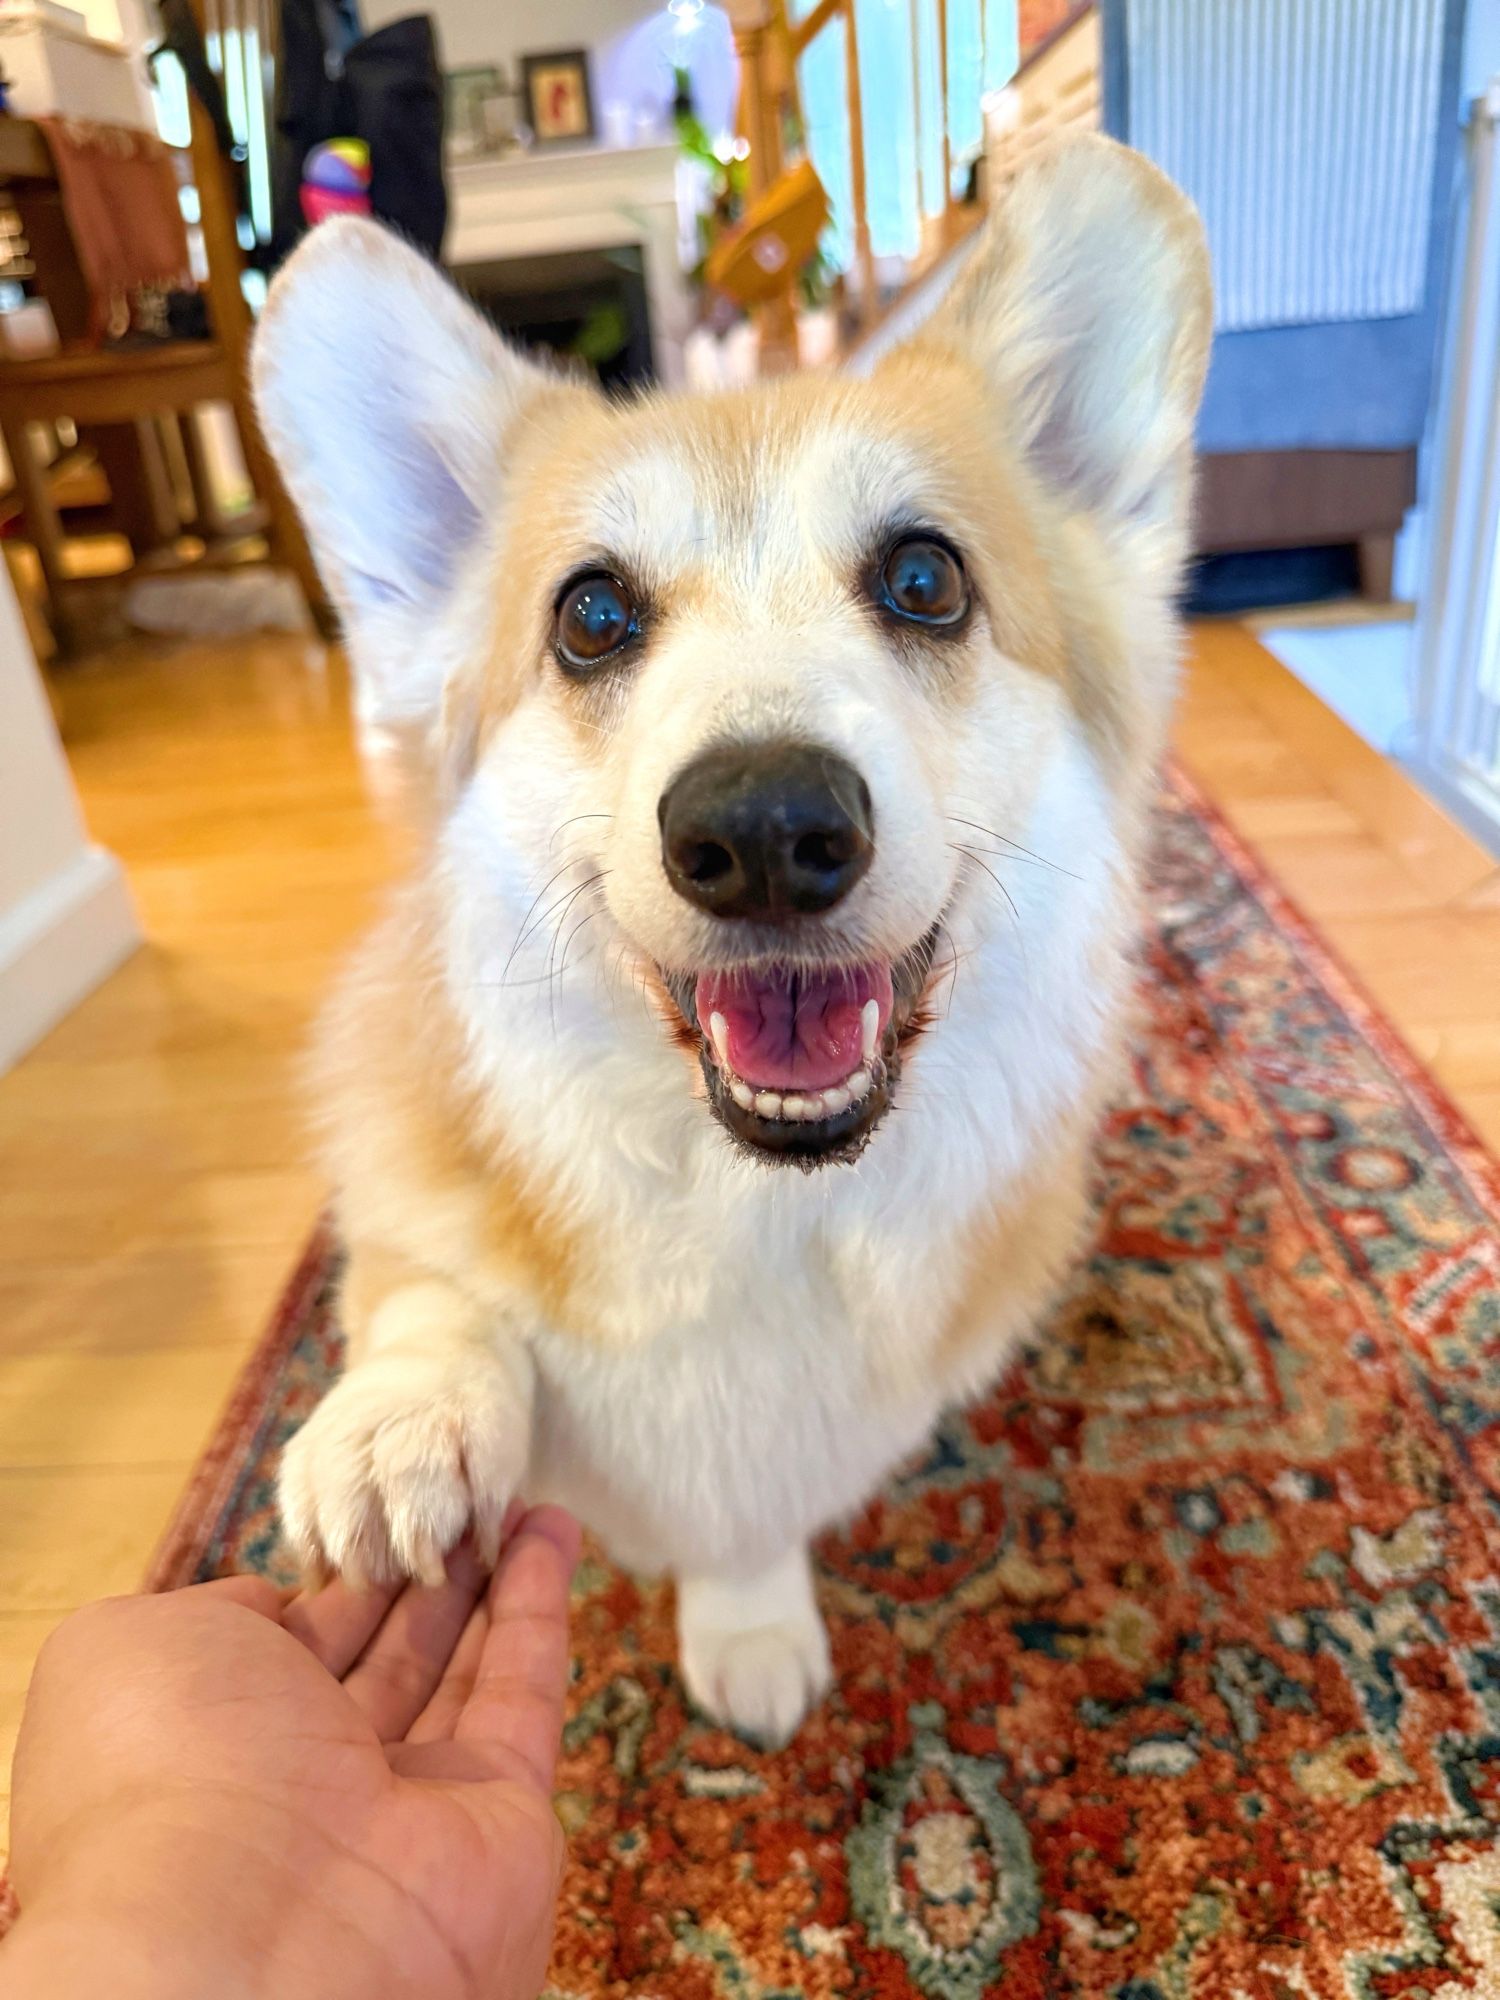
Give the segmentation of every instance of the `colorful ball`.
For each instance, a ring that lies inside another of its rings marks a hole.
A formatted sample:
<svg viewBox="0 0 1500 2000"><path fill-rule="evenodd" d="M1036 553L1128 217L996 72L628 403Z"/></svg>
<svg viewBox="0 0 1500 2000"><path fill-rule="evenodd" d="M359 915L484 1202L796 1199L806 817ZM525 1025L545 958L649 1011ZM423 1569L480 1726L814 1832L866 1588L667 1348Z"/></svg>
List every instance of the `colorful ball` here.
<svg viewBox="0 0 1500 2000"><path fill-rule="evenodd" d="M352 215L369 216L372 212L369 195L349 195L304 184L301 190L301 205L305 221L311 226L336 215Z"/></svg>
<svg viewBox="0 0 1500 2000"><path fill-rule="evenodd" d="M300 200L305 220L311 225L337 214L371 214L369 191L371 176L369 148L358 139L335 139L313 148L305 158Z"/></svg>
<svg viewBox="0 0 1500 2000"><path fill-rule="evenodd" d="M346 193L358 193L367 190L371 177L369 148L362 142L355 140L334 140L313 148L305 158L303 179L311 184Z"/></svg>

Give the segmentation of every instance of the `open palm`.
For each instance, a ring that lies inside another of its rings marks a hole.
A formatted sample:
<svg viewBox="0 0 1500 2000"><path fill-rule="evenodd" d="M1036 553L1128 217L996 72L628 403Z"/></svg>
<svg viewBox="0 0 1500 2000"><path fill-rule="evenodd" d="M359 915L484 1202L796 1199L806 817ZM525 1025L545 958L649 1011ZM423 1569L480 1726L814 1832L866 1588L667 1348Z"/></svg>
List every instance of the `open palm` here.
<svg viewBox="0 0 1500 2000"><path fill-rule="evenodd" d="M268 1991L301 1990L310 1959L344 1968L350 1991L379 1966L378 1990L530 2000L543 1981L564 1847L550 1799L567 1673L566 1605L579 1531L562 1511L546 1507L514 1520L492 1580L462 1547L440 1588L357 1594L340 1584L289 1598L261 1579L235 1578L162 1597L111 1601L74 1616L44 1648L17 1753L13 1863L22 1909L79 1826L107 1826L114 1867L132 1853L170 1855L175 1899L202 1869L202 1896L241 1902L251 1892L265 1915L260 1965ZM315 1990L345 1991L342 1978Z"/></svg>

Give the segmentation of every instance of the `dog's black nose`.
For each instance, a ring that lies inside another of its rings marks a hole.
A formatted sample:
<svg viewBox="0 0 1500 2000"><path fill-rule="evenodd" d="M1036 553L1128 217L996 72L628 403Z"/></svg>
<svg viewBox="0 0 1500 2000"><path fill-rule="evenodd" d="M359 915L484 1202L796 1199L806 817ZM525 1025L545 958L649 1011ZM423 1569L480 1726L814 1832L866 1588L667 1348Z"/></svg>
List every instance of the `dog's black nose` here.
<svg viewBox="0 0 1500 2000"><path fill-rule="evenodd" d="M785 742L715 749L699 757L672 781L659 802L663 863L672 887L688 901L715 916L771 922L828 909L846 896L868 869L873 855L872 807L867 785L852 765L828 750Z"/></svg>

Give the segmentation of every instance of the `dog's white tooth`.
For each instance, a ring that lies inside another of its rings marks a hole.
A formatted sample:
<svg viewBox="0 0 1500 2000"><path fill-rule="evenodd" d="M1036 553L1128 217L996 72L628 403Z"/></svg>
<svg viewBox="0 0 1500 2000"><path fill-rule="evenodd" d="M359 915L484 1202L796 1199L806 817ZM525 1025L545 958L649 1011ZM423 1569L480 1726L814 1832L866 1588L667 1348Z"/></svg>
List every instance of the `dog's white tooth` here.
<svg viewBox="0 0 1500 2000"><path fill-rule="evenodd" d="M736 1077L730 1081L729 1088L735 1102L743 1109L749 1110L755 1102L755 1094L748 1085Z"/></svg>
<svg viewBox="0 0 1500 2000"><path fill-rule="evenodd" d="M841 1086L836 1086L824 1090L821 1094L822 1115L831 1117L847 1109L852 1100L850 1090Z"/></svg>
<svg viewBox="0 0 1500 2000"><path fill-rule="evenodd" d="M709 1025L711 1039L721 1067L727 1072L732 1069L729 1050L729 1043L727 1023L721 1012L715 1011L710 1014Z"/></svg>
<svg viewBox="0 0 1500 2000"><path fill-rule="evenodd" d="M871 1067L875 1060L880 1021L879 1003L873 998L866 1002L861 1011L862 1057L865 1067Z"/></svg>
<svg viewBox="0 0 1500 2000"><path fill-rule="evenodd" d="M846 1079L846 1087L852 1101L862 1097L870 1090L872 1078L869 1069L861 1067Z"/></svg>
<svg viewBox="0 0 1500 2000"><path fill-rule="evenodd" d="M754 1098L754 1108L758 1116L769 1119L780 1118L782 1110L782 1098L779 1092L761 1091Z"/></svg>
<svg viewBox="0 0 1500 2000"><path fill-rule="evenodd" d="M799 1121L808 1117L810 1109L810 1099L799 1094L789 1094L782 1099L781 1116L790 1120Z"/></svg>

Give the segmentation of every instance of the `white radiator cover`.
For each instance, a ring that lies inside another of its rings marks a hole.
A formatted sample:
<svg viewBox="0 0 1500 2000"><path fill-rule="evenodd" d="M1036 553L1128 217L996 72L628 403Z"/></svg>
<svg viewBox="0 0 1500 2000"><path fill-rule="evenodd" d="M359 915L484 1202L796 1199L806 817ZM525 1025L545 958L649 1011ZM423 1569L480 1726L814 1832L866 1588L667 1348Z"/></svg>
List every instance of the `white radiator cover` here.
<svg viewBox="0 0 1500 2000"><path fill-rule="evenodd" d="M1129 60L1131 140L1197 201L1214 251L1216 326L1220 332L1406 315L1419 311L1425 292L1438 132L1447 115L1441 91L1446 0L1131 0L1124 21Z"/></svg>
<svg viewBox="0 0 1500 2000"><path fill-rule="evenodd" d="M1435 514L1428 588L1423 598L1418 634L1418 751L1422 777L1464 821L1500 852L1500 83L1498 76L1475 103L1469 126L1470 196L1450 369L1451 387Z"/></svg>

